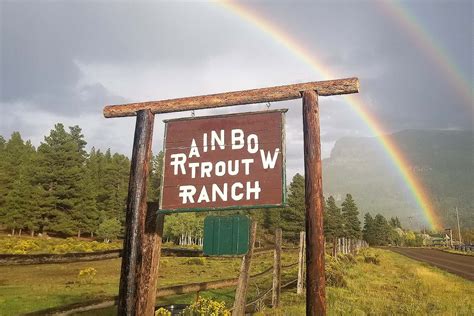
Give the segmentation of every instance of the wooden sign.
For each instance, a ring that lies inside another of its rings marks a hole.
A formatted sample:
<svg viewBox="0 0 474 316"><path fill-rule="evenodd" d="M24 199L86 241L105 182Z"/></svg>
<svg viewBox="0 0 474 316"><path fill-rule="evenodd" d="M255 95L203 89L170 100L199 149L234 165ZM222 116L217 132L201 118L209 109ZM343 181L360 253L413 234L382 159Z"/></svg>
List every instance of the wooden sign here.
<svg viewBox="0 0 474 316"><path fill-rule="evenodd" d="M164 152L164 166L162 183L160 212L166 213L188 211L197 211L282 206L285 202L285 181L284 114L286 110L269 111L171 120L166 121Z"/></svg>

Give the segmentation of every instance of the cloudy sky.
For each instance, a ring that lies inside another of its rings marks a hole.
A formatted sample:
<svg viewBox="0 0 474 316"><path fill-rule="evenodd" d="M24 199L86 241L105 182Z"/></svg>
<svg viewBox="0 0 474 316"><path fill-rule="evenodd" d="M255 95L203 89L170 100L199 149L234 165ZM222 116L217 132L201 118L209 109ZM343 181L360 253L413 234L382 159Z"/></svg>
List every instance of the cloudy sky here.
<svg viewBox="0 0 474 316"><path fill-rule="evenodd" d="M48 1L0 1L1 21L0 134L7 138L15 130L38 145L56 122L81 126L89 145L130 155L134 125L134 118L103 119L102 113L103 105L171 98L335 78L325 78L269 34L227 7L215 2L182 2ZM338 78L357 76L361 82L361 97L366 108L382 122L386 132L408 129L473 129L472 94L463 95L462 85L470 94L473 74L473 6L471 1L415 1L390 5L369 1L274 1L242 2L239 6L280 29L326 67ZM374 136L369 128L341 97L321 98L323 154L327 157L335 141L344 136ZM287 124L289 173L301 169L301 100L271 104L271 108L289 108ZM190 115L185 113L156 117L154 152L162 147L163 129L162 119ZM266 109L264 104L195 112L200 115ZM402 20L407 17L416 24L414 28Z"/></svg>

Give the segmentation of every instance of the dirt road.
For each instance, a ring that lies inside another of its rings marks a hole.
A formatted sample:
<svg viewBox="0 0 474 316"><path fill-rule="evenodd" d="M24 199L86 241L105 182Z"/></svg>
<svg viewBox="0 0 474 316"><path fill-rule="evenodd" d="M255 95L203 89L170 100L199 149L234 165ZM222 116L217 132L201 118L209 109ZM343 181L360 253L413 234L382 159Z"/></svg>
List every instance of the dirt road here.
<svg viewBox="0 0 474 316"><path fill-rule="evenodd" d="M405 248L391 247L390 250L408 257L414 259L425 262L449 272L456 274L472 281L474 281L474 256L467 256L449 253L437 249L415 248Z"/></svg>

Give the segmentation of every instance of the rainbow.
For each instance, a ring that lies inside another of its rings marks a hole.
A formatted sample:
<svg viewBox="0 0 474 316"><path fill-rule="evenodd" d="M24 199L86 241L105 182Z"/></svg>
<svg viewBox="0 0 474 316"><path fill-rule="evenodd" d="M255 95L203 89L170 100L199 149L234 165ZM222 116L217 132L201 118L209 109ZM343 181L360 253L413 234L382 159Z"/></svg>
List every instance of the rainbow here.
<svg viewBox="0 0 474 316"><path fill-rule="evenodd" d="M433 206L430 202L429 196L422 184L414 175L407 160L391 138L385 134L380 121L365 108L361 97L346 95L344 98L354 111L366 124L370 130L374 133L400 174L423 213L428 223L432 229L437 231L442 229L443 225ZM250 22L277 42L286 48L302 61L308 65L325 79L334 79L336 76L318 58L311 54L300 44L279 28L242 5L233 2L225 1L219 1L220 4L246 21Z"/></svg>
<svg viewBox="0 0 474 316"><path fill-rule="evenodd" d="M415 16L399 1L377 1L378 6L382 12L394 20L404 33L409 36L413 44L421 51L446 75L447 81L464 100L464 104L468 106L468 109L472 109L472 87L468 79L463 76L461 71L448 55L441 45L439 45L417 20Z"/></svg>

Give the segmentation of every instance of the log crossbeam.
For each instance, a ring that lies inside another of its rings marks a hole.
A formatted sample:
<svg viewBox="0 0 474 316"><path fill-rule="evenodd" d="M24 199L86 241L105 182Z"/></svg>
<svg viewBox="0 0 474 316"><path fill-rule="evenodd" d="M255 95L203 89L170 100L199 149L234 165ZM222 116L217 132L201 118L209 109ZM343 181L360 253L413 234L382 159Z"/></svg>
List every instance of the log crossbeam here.
<svg viewBox="0 0 474 316"><path fill-rule="evenodd" d="M153 114L205 109L259 103L283 101L301 98L304 91L312 90L316 91L319 96L326 96L356 93L359 91L359 81L356 77L343 79L311 82L257 89L231 92L208 95L153 101L116 105L106 105L103 112L105 118L136 116L137 112L141 110L150 110Z"/></svg>

